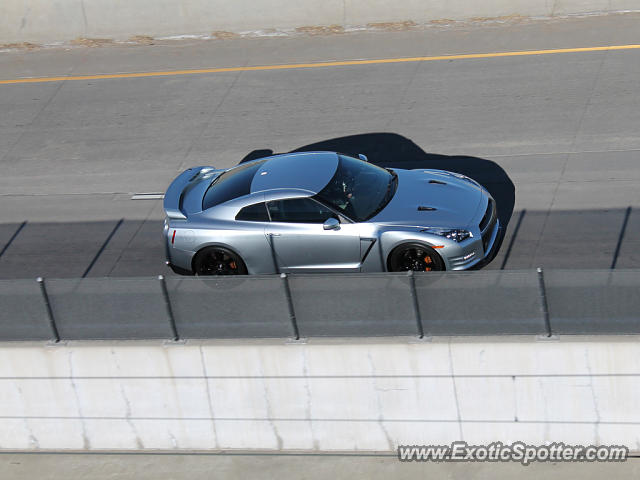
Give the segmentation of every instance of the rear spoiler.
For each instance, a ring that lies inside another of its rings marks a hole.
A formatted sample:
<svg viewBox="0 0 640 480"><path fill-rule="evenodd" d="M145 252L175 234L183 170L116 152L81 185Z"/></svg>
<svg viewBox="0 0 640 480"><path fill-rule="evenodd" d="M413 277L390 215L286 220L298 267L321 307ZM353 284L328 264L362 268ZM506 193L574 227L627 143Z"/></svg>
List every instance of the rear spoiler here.
<svg viewBox="0 0 640 480"><path fill-rule="evenodd" d="M191 167L181 173L170 185L167 190L164 197L163 207L167 216L173 219L186 219L187 217L182 208L183 198L192 186L196 185L202 180L209 179L213 179L225 170L218 170L209 166Z"/></svg>

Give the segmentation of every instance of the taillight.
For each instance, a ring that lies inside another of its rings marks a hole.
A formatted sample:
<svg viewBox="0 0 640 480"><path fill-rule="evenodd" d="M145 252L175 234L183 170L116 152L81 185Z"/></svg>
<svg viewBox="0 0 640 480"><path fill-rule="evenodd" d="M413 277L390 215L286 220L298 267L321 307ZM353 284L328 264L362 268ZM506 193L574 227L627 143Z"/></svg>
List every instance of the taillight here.
<svg viewBox="0 0 640 480"><path fill-rule="evenodd" d="M175 240L176 230L174 230L172 235L171 244L173 245Z"/></svg>

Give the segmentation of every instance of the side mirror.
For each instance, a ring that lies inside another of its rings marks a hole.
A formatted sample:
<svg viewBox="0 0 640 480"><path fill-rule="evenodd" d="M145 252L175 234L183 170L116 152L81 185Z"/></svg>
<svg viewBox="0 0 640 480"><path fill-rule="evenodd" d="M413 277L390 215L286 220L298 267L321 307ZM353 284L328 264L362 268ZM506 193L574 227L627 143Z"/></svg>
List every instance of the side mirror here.
<svg viewBox="0 0 640 480"><path fill-rule="evenodd" d="M333 218L329 218L324 222L323 227L324 230L339 230L340 228L340 223L338 219L331 217Z"/></svg>
<svg viewBox="0 0 640 480"><path fill-rule="evenodd" d="M368 160L367 156L363 154L359 154L358 157L363 161L368 162Z"/></svg>

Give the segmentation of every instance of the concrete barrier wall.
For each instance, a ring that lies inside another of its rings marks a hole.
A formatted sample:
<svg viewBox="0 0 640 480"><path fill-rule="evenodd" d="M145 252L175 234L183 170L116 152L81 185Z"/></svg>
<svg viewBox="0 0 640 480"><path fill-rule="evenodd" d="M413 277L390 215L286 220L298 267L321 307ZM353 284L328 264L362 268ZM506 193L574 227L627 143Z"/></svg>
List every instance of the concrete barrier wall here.
<svg viewBox="0 0 640 480"><path fill-rule="evenodd" d="M365 25L369 23L412 21L419 23L440 19L462 20L477 17L495 17L515 15L532 16L551 16L600 12L639 10L637 0L402 0L300 0L296 2L284 0L17 0L3 0L0 4L0 43L26 42L47 43L71 40L80 37L125 39L133 35L165 36L191 34L208 34L219 30L237 32L270 29L288 29L303 26L332 25Z"/></svg>
<svg viewBox="0 0 640 480"><path fill-rule="evenodd" d="M41 344L3 344L0 348L0 449L43 450L250 449L324 451L391 451L399 444L440 444L462 439L472 443L525 441L538 444L555 441L582 444L623 444L640 451L640 343L633 337L557 340L495 339L416 342L399 339L379 339L371 342L327 341L320 343L245 343L167 344L144 342L103 344L95 342L52 346Z"/></svg>

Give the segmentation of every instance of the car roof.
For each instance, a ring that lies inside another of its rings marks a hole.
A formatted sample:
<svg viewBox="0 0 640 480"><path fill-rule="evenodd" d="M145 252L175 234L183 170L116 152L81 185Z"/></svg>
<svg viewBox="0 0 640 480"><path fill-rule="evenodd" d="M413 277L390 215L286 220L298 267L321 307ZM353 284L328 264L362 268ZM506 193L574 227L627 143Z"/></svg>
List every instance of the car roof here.
<svg viewBox="0 0 640 480"><path fill-rule="evenodd" d="M256 172L250 187L250 193L276 189L301 189L316 193L322 190L329 182L336 172L339 160L336 152L299 152L272 156L267 159Z"/></svg>

